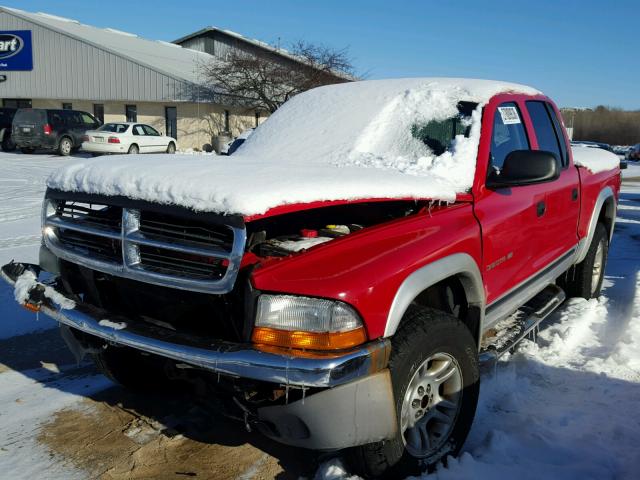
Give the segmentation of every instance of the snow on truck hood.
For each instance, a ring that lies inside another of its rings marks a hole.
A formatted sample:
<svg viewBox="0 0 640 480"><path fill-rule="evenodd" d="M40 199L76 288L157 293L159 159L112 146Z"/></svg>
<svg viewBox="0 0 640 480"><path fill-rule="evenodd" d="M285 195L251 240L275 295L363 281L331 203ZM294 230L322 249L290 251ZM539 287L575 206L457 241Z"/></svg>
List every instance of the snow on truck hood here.
<svg viewBox="0 0 640 480"><path fill-rule="evenodd" d="M452 149L438 156L412 135L412 126L450 118L456 115L458 101L471 101L484 106L493 95L504 92L539 94L537 90L521 85L484 80L420 78L355 82L317 88L292 98L259 127L231 157L204 157L165 155L118 156L81 161L52 173L47 183L50 188L66 191L122 196L159 203L179 205L197 210L252 215L260 214L280 205L323 201L380 198L426 198L453 202L457 193L468 191L472 184L480 133L481 112L479 107L473 112L469 136L457 135Z"/></svg>

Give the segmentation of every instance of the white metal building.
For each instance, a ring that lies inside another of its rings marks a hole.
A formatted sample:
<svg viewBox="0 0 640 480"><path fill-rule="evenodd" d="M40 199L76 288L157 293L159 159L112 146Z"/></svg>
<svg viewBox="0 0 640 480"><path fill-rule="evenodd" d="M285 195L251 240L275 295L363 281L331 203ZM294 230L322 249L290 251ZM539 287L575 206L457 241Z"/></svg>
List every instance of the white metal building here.
<svg viewBox="0 0 640 480"><path fill-rule="evenodd" d="M199 49L184 48L178 44L144 39L130 33L84 25L77 21L41 13L32 13L0 6L0 96L4 107L69 108L87 111L104 121L137 121L147 123L168 134L177 137L179 148L200 148L225 129L236 135L245 129L256 125L266 114L243 108L210 103L205 97L199 72L201 65L215 60L223 51L216 52L198 45L213 45L213 37L227 48L260 49L273 55L274 61L293 61L291 56L265 44L234 33L210 27L176 41ZM15 60L31 55L31 70L28 65L15 66ZM15 49L20 52L3 52L2 46Z"/></svg>

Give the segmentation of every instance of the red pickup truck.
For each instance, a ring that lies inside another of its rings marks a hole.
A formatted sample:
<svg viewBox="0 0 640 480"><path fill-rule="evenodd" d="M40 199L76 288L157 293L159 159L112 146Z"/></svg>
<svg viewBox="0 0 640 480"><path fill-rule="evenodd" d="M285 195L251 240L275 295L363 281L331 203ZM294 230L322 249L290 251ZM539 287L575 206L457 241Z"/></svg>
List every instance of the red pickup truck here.
<svg viewBox="0 0 640 480"><path fill-rule="evenodd" d="M43 211L43 240L39 266L11 263L2 267L3 278L14 285L17 302L57 319L67 344L79 359L89 354L103 373L125 386L141 389L172 381L185 388L193 383L231 410L238 409L246 425L281 443L324 451L346 449L356 471L366 476L413 474L461 450L473 420L479 391L479 363L510 350L569 296L598 297L615 220L621 178L617 157L595 149L574 160L558 109L550 99L527 86L450 78L360 82L320 88L295 97L261 125L233 156L215 158L149 156L79 161L50 176Z"/></svg>

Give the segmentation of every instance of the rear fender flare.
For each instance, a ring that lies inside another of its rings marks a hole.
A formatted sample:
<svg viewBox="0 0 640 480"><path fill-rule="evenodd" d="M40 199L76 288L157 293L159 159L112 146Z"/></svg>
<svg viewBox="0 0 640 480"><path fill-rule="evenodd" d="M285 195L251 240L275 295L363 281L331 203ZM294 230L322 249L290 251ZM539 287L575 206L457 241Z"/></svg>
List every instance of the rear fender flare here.
<svg viewBox="0 0 640 480"><path fill-rule="evenodd" d="M586 256L593 238L598 221L603 208L606 209L606 216L608 224L605 225L609 232L609 242L612 238L615 224L617 206L613 190L608 185L600 191L590 218L587 235L579 241L574 264L582 262Z"/></svg>
<svg viewBox="0 0 640 480"><path fill-rule="evenodd" d="M410 274L402 283L397 291L389 311L385 328L384 337L392 336L396 331L409 306L423 291L441 281L454 276L460 279L464 288L469 306L478 307L481 315L479 328L482 332L482 324L484 319L485 301L483 282L481 274L477 264L471 256L465 253L457 253L440 259L422 267ZM472 332L476 337L478 332Z"/></svg>

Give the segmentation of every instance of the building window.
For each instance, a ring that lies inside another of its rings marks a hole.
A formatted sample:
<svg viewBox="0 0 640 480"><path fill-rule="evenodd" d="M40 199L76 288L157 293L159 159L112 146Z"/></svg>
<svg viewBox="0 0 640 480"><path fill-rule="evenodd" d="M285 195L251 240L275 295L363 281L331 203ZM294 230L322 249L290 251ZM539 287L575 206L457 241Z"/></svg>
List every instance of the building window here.
<svg viewBox="0 0 640 480"><path fill-rule="evenodd" d="M165 131L166 135L173 138L177 140L177 107L165 107Z"/></svg>
<svg viewBox="0 0 640 480"><path fill-rule="evenodd" d="M3 99L3 107L8 108L32 108L32 99Z"/></svg>
<svg viewBox="0 0 640 480"><path fill-rule="evenodd" d="M230 130L230 113L228 110L224 110L224 130L225 132L229 132Z"/></svg>
<svg viewBox="0 0 640 480"><path fill-rule="evenodd" d="M136 105L126 105L125 108L126 121L129 122L137 122L137 109Z"/></svg>
<svg viewBox="0 0 640 480"><path fill-rule="evenodd" d="M258 127L260 122L260 111L256 111L255 114L255 127Z"/></svg>
<svg viewBox="0 0 640 480"><path fill-rule="evenodd" d="M72 103L62 103L62 109L65 110L72 110Z"/></svg>
<svg viewBox="0 0 640 480"><path fill-rule="evenodd" d="M103 123L104 125L104 105L102 104L93 104L93 111L94 117L98 119L102 125Z"/></svg>

